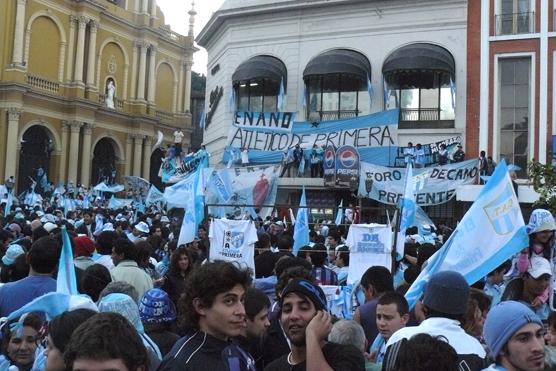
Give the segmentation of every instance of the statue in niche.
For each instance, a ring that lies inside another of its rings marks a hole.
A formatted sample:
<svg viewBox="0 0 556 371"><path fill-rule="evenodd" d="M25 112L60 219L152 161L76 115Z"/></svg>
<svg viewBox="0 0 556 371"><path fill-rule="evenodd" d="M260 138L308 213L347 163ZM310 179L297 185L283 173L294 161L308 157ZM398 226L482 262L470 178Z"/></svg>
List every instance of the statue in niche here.
<svg viewBox="0 0 556 371"><path fill-rule="evenodd" d="M114 100L115 92L116 88L115 87L113 79L109 79L108 82L106 89L106 93L105 102L106 107L111 109L115 109Z"/></svg>

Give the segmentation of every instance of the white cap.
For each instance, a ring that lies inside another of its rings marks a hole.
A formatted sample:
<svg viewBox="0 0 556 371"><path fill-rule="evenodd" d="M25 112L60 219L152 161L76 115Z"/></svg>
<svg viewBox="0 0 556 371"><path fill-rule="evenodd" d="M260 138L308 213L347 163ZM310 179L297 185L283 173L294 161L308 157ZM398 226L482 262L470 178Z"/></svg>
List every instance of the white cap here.
<svg viewBox="0 0 556 371"><path fill-rule="evenodd" d="M528 274L535 279L537 279L545 274L552 276L552 271L551 266L547 259L537 256L533 256L530 260L530 265L527 271Z"/></svg>

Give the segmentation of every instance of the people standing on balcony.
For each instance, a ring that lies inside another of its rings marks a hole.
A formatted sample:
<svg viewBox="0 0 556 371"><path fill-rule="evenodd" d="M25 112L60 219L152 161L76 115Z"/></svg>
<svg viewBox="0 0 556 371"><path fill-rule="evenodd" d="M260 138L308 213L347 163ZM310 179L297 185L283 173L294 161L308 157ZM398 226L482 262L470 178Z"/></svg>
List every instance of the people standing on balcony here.
<svg viewBox="0 0 556 371"><path fill-rule="evenodd" d="M425 152L420 143L417 143L415 149L414 153L415 159L415 168L421 168L425 167Z"/></svg>
<svg viewBox="0 0 556 371"><path fill-rule="evenodd" d="M448 152L445 144L440 144L439 149L437 156L437 161L438 165L444 165L448 164Z"/></svg>
<svg viewBox="0 0 556 371"><path fill-rule="evenodd" d="M295 173L300 176L304 175L301 173L300 175L300 166L303 159L303 150L301 149L299 144L296 144L295 148L293 152L294 157L294 161Z"/></svg>
<svg viewBox="0 0 556 371"><path fill-rule="evenodd" d="M283 160L283 166L282 171L280 175L282 178L287 170L287 176L290 177L291 167L294 166L295 162L294 147L290 148L285 152L284 151Z"/></svg>
<svg viewBox="0 0 556 371"><path fill-rule="evenodd" d="M494 162L491 156L488 156L487 159L486 172L487 170L487 176L491 176L493 173L497 164Z"/></svg>
<svg viewBox="0 0 556 371"><path fill-rule="evenodd" d="M174 140L175 154L179 156L179 155L182 151L182 142L184 135L180 128L176 128L176 129L173 134L174 138Z"/></svg>
<svg viewBox="0 0 556 371"><path fill-rule="evenodd" d="M483 176L487 175L487 162L486 153L483 149L481 152L480 150L479 163L479 172L481 176Z"/></svg>
<svg viewBox="0 0 556 371"><path fill-rule="evenodd" d="M413 147L413 143L409 141L408 145L403 151L405 162L406 166L409 163L413 164L414 163L415 155L415 147Z"/></svg>
<svg viewBox="0 0 556 371"><path fill-rule="evenodd" d="M310 156L310 160L311 178L319 177L321 164L321 159L318 153L319 149L319 148L315 143L312 148Z"/></svg>
<svg viewBox="0 0 556 371"><path fill-rule="evenodd" d="M241 150L241 162L242 166L248 166L249 164L249 158L248 149L244 147L242 147Z"/></svg>
<svg viewBox="0 0 556 371"><path fill-rule="evenodd" d="M452 163L456 163L461 162L465 160L465 153L462 148L462 145L460 144L457 145L457 149L454 153L452 157Z"/></svg>

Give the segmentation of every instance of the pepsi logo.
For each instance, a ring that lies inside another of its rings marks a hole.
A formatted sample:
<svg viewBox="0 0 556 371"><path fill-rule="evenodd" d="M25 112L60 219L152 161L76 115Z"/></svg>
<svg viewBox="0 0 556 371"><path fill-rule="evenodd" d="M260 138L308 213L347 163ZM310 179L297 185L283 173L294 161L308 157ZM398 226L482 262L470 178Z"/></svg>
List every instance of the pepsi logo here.
<svg viewBox="0 0 556 371"><path fill-rule="evenodd" d="M325 152L324 158L325 164L327 168L332 168L334 164L334 151L330 149L327 149Z"/></svg>
<svg viewBox="0 0 556 371"><path fill-rule="evenodd" d="M346 168L350 168L354 167L357 163L358 162L358 158L357 154L353 152L354 151L350 149L346 149L342 151L341 152L338 157L340 162L342 166Z"/></svg>

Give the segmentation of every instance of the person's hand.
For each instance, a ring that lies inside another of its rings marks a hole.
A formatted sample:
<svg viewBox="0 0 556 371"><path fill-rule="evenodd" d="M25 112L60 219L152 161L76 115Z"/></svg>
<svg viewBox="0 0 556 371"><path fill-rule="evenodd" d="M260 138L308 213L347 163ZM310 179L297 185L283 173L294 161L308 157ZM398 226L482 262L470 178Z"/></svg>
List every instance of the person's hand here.
<svg viewBox="0 0 556 371"><path fill-rule="evenodd" d="M531 305L534 309L538 309L543 303L543 301L541 297L534 297L536 298L532 301Z"/></svg>
<svg viewBox="0 0 556 371"><path fill-rule="evenodd" d="M320 309L317 313L309 323L306 328L306 334L307 338L312 337L318 341L322 341L326 339L332 328L331 315L327 312Z"/></svg>

